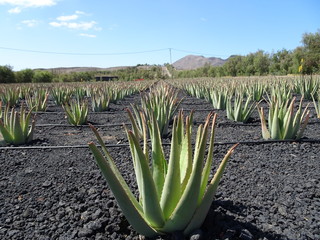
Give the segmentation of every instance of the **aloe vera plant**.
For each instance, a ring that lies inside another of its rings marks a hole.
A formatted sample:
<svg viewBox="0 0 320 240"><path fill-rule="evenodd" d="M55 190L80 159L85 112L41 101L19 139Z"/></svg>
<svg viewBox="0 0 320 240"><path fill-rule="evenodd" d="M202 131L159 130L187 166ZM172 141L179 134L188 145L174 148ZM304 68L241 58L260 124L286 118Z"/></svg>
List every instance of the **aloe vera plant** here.
<svg viewBox="0 0 320 240"><path fill-rule="evenodd" d="M195 143L194 153L192 150L191 137L192 125L192 114L185 119L181 111L174 119L172 134L170 157L167 163L162 145L158 123L155 119L143 124L143 148L139 142L139 136L133 131L126 129L129 141L138 190L140 195L137 200L118 170L103 141L96 129L92 125L91 127L102 147L101 153L93 142L89 143L90 148L119 205L128 221L137 232L148 237L172 233L180 230L186 235L199 228L202 224L212 203L215 193L227 163L236 145L229 150L220 164L213 178L208 185L209 174L211 169L214 140L214 134L216 115L209 114L204 125L199 126ZM149 154L146 133L146 124L151 132L151 168L149 162ZM205 154L209 132L211 132L208 154L205 161ZM212 123L210 131L210 122L212 118Z"/></svg>
<svg viewBox="0 0 320 240"><path fill-rule="evenodd" d="M8 105L9 107L13 107L18 103L19 99L20 92L18 88L4 88L1 93L0 95L1 101L2 101L4 105Z"/></svg>
<svg viewBox="0 0 320 240"><path fill-rule="evenodd" d="M262 135L264 139L299 139L301 138L306 127L309 119L309 114L308 105L302 112L302 103L303 97L300 101L299 107L296 113L294 115L294 108L295 98L293 98L290 103L288 100L286 104L279 105L278 101L274 100L269 103L268 128L263 108L258 109L261 121Z"/></svg>
<svg viewBox="0 0 320 240"><path fill-rule="evenodd" d="M320 120L320 92L319 90L318 94L315 94L312 96L313 102L317 116L317 118L319 118ZM317 95L317 97L313 96L316 95ZM316 100L317 98L317 102Z"/></svg>
<svg viewBox="0 0 320 240"><path fill-rule="evenodd" d="M46 111L47 107L47 102L49 94L47 90L39 89L33 92L33 96L30 95L32 94L28 94L25 96L27 105L29 109L32 109L37 112L40 111Z"/></svg>
<svg viewBox="0 0 320 240"><path fill-rule="evenodd" d="M70 100L72 93L72 91L68 88L56 87L51 90L51 94L53 98L56 105L61 106Z"/></svg>
<svg viewBox="0 0 320 240"><path fill-rule="evenodd" d="M100 112L107 111L109 107L110 101L110 97L106 96L107 95L102 92L96 92L92 94L91 99L92 110L95 112Z"/></svg>
<svg viewBox="0 0 320 240"><path fill-rule="evenodd" d="M145 115L145 119L149 120L153 117L155 117L158 123L160 131L162 138L168 134L168 130L169 124L183 99L180 99L177 97L178 93L175 89L166 85L161 85L156 89L151 89L150 93L146 94L141 97L141 109Z"/></svg>
<svg viewBox="0 0 320 240"><path fill-rule="evenodd" d="M229 94L227 89L211 89L208 96L209 98L208 100L212 103L214 108L217 109L225 110L226 108L227 97L228 95Z"/></svg>
<svg viewBox="0 0 320 240"><path fill-rule="evenodd" d="M29 142L33 139L33 135L35 127L35 122L34 118L31 122L31 126L29 126L31 118L32 109L27 113L22 103L19 114L14 108L10 109L9 105L7 105L4 111L0 120L0 131L4 139L4 141L10 144L17 145L24 144Z"/></svg>
<svg viewBox="0 0 320 240"><path fill-rule="evenodd" d="M301 76L301 78L300 78L295 81L295 84L294 88L296 92L304 96L304 98L308 100L312 100L312 96L320 89L320 86L319 81L311 76L309 77L305 76Z"/></svg>
<svg viewBox="0 0 320 240"><path fill-rule="evenodd" d="M245 102L244 102L243 98L241 94L236 94L234 98L234 102L232 102L232 98L228 98L227 101L226 106L227 118L231 120L244 123L247 122L251 115L254 109L255 104L253 103L250 105L252 97L248 97Z"/></svg>
<svg viewBox="0 0 320 240"><path fill-rule="evenodd" d="M83 101L73 100L75 101L70 101L70 103L68 104L64 104L63 107L64 111L65 109L66 116L69 123L75 126L83 125L83 124L87 123L88 109L88 105L87 101Z"/></svg>

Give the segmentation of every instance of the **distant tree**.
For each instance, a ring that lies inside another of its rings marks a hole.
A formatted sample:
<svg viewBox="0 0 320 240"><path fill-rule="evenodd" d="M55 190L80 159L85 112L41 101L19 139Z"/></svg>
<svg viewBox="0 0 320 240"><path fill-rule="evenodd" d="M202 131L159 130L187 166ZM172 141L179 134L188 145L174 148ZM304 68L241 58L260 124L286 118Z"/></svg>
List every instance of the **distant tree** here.
<svg viewBox="0 0 320 240"><path fill-rule="evenodd" d="M243 64L243 60L242 56L236 55L237 56L233 56L230 58L228 60L224 65L224 68L227 75L234 76L241 75L241 73L243 69L241 69Z"/></svg>
<svg viewBox="0 0 320 240"><path fill-rule="evenodd" d="M28 83L32 82L34 75L34 71L31 69L25 69L20 71L19 71L15 73L16 78L16 82L21 83Z"/></svg>
<svg viewBox="0 0 320 240"><path fill-rule="evenodd" d="M273 74L284 75L290 73L290 67L292 66L293 62L293 56L292 52L285 49L283 49L276 52L277 53L272 53L270 56L270 60L269 73Z"/></svg>
<svg viewBox="0 0 320 240"><path fill-rule="evenodd" d="M304 48L305 52L303 64L303 69L304 73L310 74L312 73L319 72L320 68L320 30L319 30L315 33L305 33L303 36L302 41Z"/></svg>
<svg viewBox="0 0 320 240"><path fill-rule="evenodd" d="M13 68L11 66L7 65L3 66L0 66L0 83L14 83L15 81L15 75L13 71Z"/></svg>
<svg viewBox="0 0 320 240"><path fill-rule="evenodd" d="M290 67L288 73L295 74L299 74L299 70L298 72L299 67L301 64L301 60L305 58L305 48L303 47L297 47L292 53L292 62Z"/></svg>
<svg viewBox="0 0 320 240"><path fill-rule="evenodd" d="M251 53L244 57L244 63L245 75L249 76L254 75L255 75L254 60L255 57L253 53Z"/></svg>
<svg viewBox="0 0 320 240"><path fill-rule="evenodd" d="M254 55L253 66L254 64L255 73L260 76L262 75L266 75L267 74L269 69L269 65L270 63L268 54L264 53L264 51L262 50L258 50Z"/></svg>
<svg viewBox="0 0 320 240"><path fill-rule="evenodd" d="M53 78L53 74L47 71L36 71L33 79L33 82L37 83L44 82L42 83L52 82Z"/></svg>

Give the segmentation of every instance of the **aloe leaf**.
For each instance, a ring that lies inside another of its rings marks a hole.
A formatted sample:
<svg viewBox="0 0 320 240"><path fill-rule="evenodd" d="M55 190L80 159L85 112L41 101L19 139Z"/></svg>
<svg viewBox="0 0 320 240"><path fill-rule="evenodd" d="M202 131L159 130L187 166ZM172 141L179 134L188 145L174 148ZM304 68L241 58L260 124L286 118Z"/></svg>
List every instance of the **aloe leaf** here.
<svg viewBox="0 0 320 240"><path fill-rule="evenodd" d="M145 217L150 225L154 227L159 228L164 225L164 218L163 213L160 206L156 189L148 164L148 162L139 144L138 140L131 131L128 132L129 140L134 146L137 154L136 165L139 174L142 178L142 183L141 190L142 200Z"/></svg>
<svg viewBox="0 0 320 240"><path fill-rule="evenodd" d="M126 191L116 175L118 175L110 167L108 162L93 143L89 143L89 147L92 152L93 153L98 165L107 181L109 186L115 197L119 205L131 226L138 232L146 236L151 237L158 235L157 231L151 227L144 217L138 209L137 207L139 204L133 196Z"/></svg>
<svg viewBox="0 0 320 240"><path fill-rule="evenodd" d="M208 125L206 121L205 127L204 125L203 131L198 132L197 138L202 138L199 141L199 150L194 160L192 172L190 178L177 206L176 207L168 220L162 230L165 232L169 232L182 230L186 227L190 220L197 206L198 198L200 190L201 180L201 174L205 151L207 134ZM200 125L198 129L201 129ZM185 210L188 209L188 211Z"/></svg>
<svg viewBox="0 0 320 240"><path fill-rule="evenodd" d="M190 176L192 168L192 157L191 138L191 132L190 119L188 116L186 119L186 124L185 135L182 140L181 147L180 162L180 168L181 192L183 192L184 191Z"/></svg>
<svg viewBox="0 0 320 240"><path fill-rule="evenodd" d="M5 142L10 143L13 141L13 138L10 132L5 126L2 120L0 118L0 130L3 137L5 141Z"/></svg>
<svg viewBox="0 0 320 240"><path fill-rule="evenodd" d="M232 147L229 150L220 164L218 169L210 183L205 193L202 201L196 210L191 220L188 225L184 230L184 235L188 235L193 231L196 229L200 228L206 217L212 203L221 178L225 170L228 161L235 148L239 145L237 144Z"/></svg>
<svg viewBox="0 0 320 240"><path fill-rule="evenodd" d="M199 203L202 199L207 185L210 172L212 164L213 158L214 139L215 131L215 124L217 116L217 114L214 114L213 117L211 131L209 147L207 158L202 174L201 186L200 191L198 202Z"/></svg>
<svg viewBox="0 0 320 240"><path fill-rule="evenodd" d="M131 109L126 109L127 113L128 113L129 119L130 119L134 134L137 136L141 137L141 131L142 129L139 130L138 125L137 127L137 122L135 121L131 111L129 110ZM131 105L135 113L135 116L138 117L139 117L139 113L138 110L133 106L135 105ZM142 120L140 119L139 119L140 121Z"/></svg>
<svg viewBox="0 0 320 240"><path fill-rule="evenodd" d="M149 122L149 126L151 138L152 150L151 156L152 162L152 174L153 178L156 188L158 196L159 201L160 200L165 180L165 176L167 172L167 163L165 159L162 144L161 142L160 131L157 123L155 117L151 118L152 123Z"/></svg>
<svg viewBox="0 0 320 240"><path fill-rule="evenodd" d="M28 132L27 137L27 142L29 142L33 140L33 136L35 127L35 120L32 120L31 126Z"/></svg>
<svg viewBox="0 0 320 240"><path fill-rule="evenodd" d="M294 99L293 99L290 104L285 114L283 121L283 128L282 139L293 139L295 134L297 133L295 128L294 127L294 121L293 117L294 111L293 106L294 108ZM295 116L298 116L298 112L297 115Z"/></svg>
<svg viewBox="0 0 320 240"><path fill-rule="evenodd" d="M179 201L181 195L180 186L181 182L180 175L180 165L179 161L180 157L180 147L178 143L177 124L177 119L175 118L174 120L172 133L172 137L170 157L168 167L168 171L165 180L163 190L161 197L160 204L164 214L166 220L171 214Z"/></svg>
<svg viewBox="0 0 320 240"><path fill-rule="evenodd" d="M306 127L310 117L310 111L307 111L306 116L304 121L302 122L301 127L298 133L297 134L296 139L300 139L301 138Z"/></svg>
<svg viewBox="0 0 320 240"><path fill-rule="evenodd" d="M268 140L266 139L270 139L270 133L267 127L267 126L264 113L263 108L263 107L259 108L258 109L258 110L261 122L262 134L263 139Z"/></svg>
<svg viewBox="0 0 320 240"><path fill-rule="evenodd" d="M272 140L273 139L279 139L281 138L279 118L278 117L279 111L278 107L276 107L274 113L274 115L272 117L272 125L270 131Z"/></svg>
<svg viewBox="0 0 320 240"><path fill-rule="evenodd" d="M24 137L22 127L20 122L20 118L18 117L18 113L16 112L14 112L14 117L13 130L14 144L20 144L24 143L26 139L24 139Z"/></svg>

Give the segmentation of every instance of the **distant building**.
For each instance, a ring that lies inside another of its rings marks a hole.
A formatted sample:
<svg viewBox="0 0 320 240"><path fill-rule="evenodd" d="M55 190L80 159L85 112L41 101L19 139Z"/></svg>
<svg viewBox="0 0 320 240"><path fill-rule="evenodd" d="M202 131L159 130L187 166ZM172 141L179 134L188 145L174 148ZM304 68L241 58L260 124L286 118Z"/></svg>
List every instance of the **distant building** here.
<svg viewBox="0 0 320 240"><path fill-rule="evenodd" d="M98 81L111 81L120 79L117 77L119 76L111 76L101 75L99 76L95 76L95 80Z"/></svg>

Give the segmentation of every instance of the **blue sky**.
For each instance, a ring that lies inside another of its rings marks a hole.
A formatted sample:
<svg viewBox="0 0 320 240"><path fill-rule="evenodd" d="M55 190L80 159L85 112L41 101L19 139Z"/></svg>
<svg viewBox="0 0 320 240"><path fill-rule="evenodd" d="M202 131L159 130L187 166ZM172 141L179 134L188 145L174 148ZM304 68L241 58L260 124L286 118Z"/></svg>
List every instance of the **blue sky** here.
<svg viewBox="0 0 320 240"><path fill-rule="evenodd" d="M145 63L152 64L161 64L173 62L189 54L226 58L234 54L245 55L260 49L270 53L283 49L292 50L301 44L302 35L306 32L313 33L320 29L320 0L180 0L50 0L0 0L0 65L10 65L16 70L28 68L39 68L85 66L104 67L136 65Z"/></svg>

